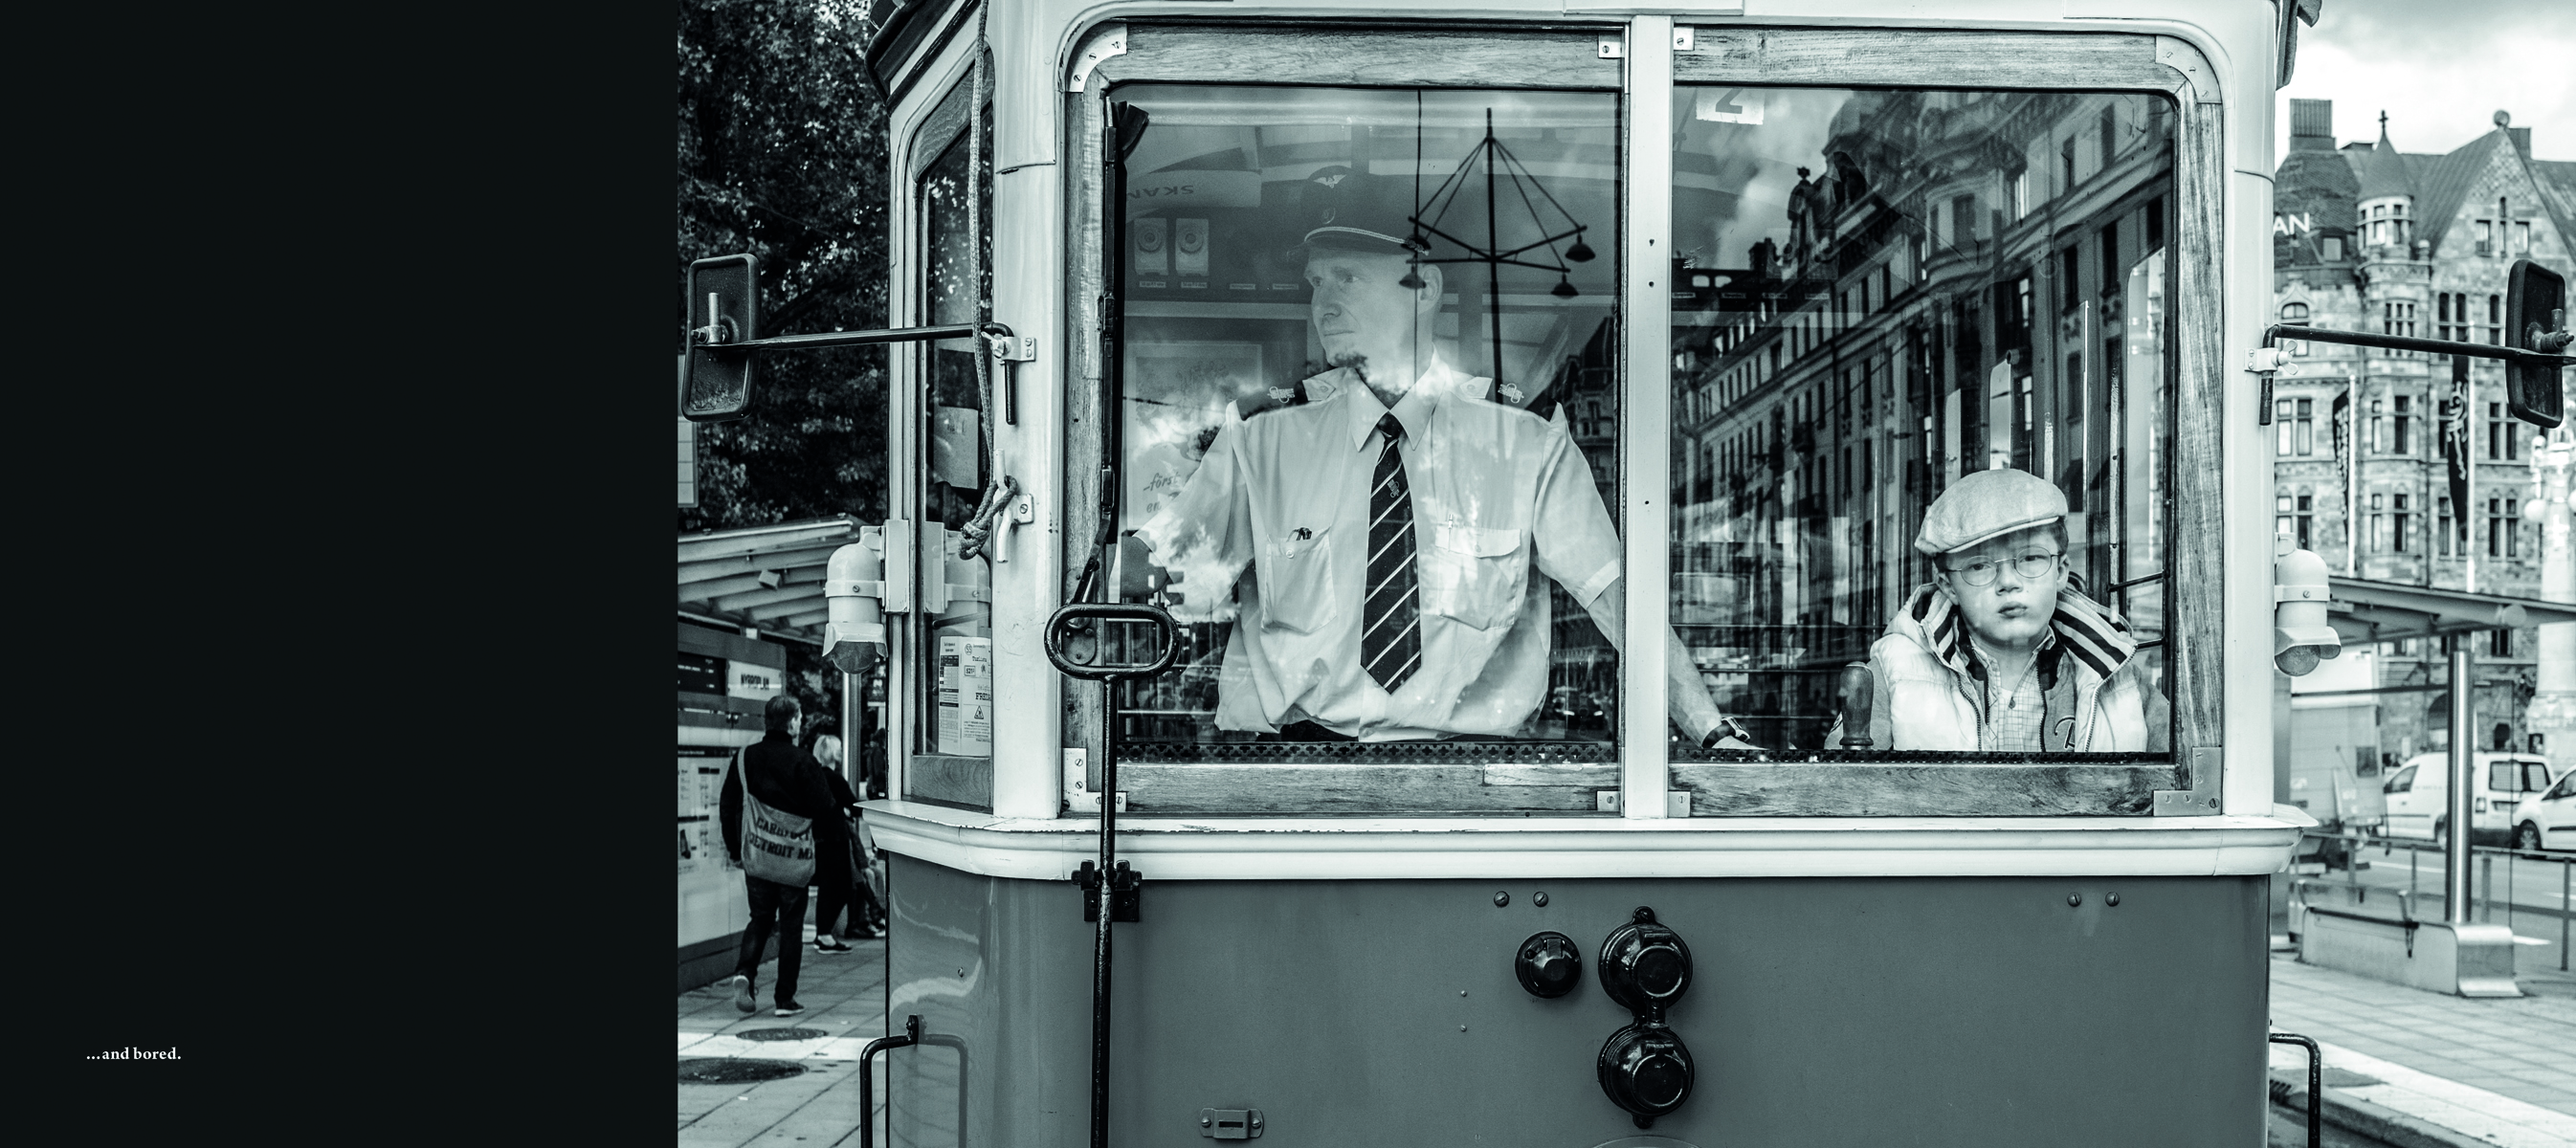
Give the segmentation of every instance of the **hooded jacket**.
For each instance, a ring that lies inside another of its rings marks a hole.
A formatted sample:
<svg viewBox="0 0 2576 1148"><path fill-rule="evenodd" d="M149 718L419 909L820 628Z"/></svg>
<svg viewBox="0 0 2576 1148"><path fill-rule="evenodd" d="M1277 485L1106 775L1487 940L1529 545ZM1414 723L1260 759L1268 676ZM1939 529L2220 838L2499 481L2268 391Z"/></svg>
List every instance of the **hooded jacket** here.
<svg viewBox="0 0 2576 1148"><path fill-rule="evenodd" d="M2169 704L2153 684L2124 621L2070 584L2060 590L2048 637L2044 639L2035 664L2046 706L2042 737L2044 752L2166 752L2170 746ZM1948 593L1928 583L1916 590L1871 648L1872 693L1871 738L1875 748L1969 752L1987 748L1985 671L1969 649L1963 616ZM1839 745L1839 721L1824 744Z"/></svg>

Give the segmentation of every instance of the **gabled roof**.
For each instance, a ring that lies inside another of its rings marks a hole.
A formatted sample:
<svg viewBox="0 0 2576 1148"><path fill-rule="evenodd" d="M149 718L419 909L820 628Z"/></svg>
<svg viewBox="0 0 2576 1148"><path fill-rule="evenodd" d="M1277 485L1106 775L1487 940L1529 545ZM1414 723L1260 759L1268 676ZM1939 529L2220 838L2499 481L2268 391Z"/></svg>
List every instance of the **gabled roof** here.
<svg viewBox="0 0 2576 1148"><path fill-rule="evenodd" d="M2416 212L2418 237L2431 241L2435 250L2440 251L2445 232L2478 179L2496 159L2499 146L2510 152L2510 142L2500 128L2480 137L2442 157L2421 157L2424 172Z"/></svg>

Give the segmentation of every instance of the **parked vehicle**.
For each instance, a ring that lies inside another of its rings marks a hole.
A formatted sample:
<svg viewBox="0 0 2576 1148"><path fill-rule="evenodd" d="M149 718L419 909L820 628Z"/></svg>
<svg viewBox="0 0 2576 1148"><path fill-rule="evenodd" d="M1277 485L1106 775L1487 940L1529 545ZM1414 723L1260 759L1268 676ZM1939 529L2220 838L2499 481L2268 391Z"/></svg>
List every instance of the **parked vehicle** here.
<svg viewBox="0 0 2576 1148"><path fill-rule="evenodd" d="M2560 776L2556 785L2539 798L2519 805L2513 840L2515 848L2530 851L2550 850L2565 851L2576 850L2576 769Z"/></svg>
<svg viewBox="0 0 2576 1148"><path fill-rule="evenodd" d="M2518 824L2514 811L2524 802L2549 789L2554 779L2545 760L2528 754L2477 753L2473 776L2477 786L2472 795L2472 842L2504 843ZM2448 829L2446 812L2448 753L2432 752L2412 756L2385 784L2387 831L2390 836L2444 840Z"/></svg>

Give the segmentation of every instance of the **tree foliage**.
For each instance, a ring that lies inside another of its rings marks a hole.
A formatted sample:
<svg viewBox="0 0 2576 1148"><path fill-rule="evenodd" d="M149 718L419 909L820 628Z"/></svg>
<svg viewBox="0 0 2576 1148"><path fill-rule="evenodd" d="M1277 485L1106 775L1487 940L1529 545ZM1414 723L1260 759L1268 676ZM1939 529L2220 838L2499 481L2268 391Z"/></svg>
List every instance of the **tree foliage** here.
<svg viewBox="0 0 2576 1148"><path fill-rule="evenodd" d="M675 354L685 353L686 304L680 289L692 260L744 251L758 256L763 335L882 327L887 289L885 109L865 73L866 4L860 0L682 0L678 22L677 258L674 284ZM699 507L678 512L679 531L750 526L846 513L884 518L886 443L883 348L763 355L748 418L699 427Z"/></svg>

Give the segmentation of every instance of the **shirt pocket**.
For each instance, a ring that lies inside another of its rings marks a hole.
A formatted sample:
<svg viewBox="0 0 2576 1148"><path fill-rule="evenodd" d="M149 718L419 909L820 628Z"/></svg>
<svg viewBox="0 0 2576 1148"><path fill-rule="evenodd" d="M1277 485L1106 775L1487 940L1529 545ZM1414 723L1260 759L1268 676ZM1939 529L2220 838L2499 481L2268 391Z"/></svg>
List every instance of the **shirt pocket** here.
<svg viewBox="0 0 2576 1148"><path fill-rule="evenodd" d="M1265 542L1257 564L1264 630L1311 634L1332 622L1338 616L1339 600L1332 592L1332 531L1299 529L1286 537Z"/></svg>
<svg viewBox="0 0 2576 1148"><path fill-rule="evenodd" d="M1419 554L1422 609L1480 630L1508 624L1519 612L1528 580L1529 558L1523 532L1513 529L1436 525L1427 530L1430 546Z"/></svg>

